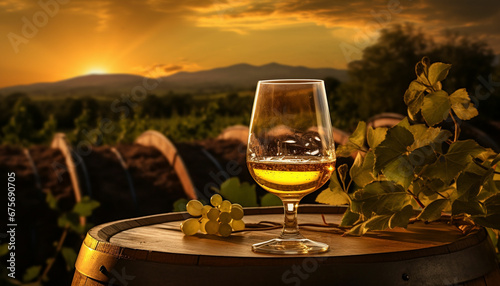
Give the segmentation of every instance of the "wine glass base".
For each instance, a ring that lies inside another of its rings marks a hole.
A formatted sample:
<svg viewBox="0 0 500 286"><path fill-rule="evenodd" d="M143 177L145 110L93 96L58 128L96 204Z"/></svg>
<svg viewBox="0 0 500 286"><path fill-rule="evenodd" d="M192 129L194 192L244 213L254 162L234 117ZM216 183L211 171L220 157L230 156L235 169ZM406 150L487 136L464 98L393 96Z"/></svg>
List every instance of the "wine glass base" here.
<svg viewBox="0 0 500 286"><path fill-rule="evenodd" d="M324 243L316 242L305 238L301 239L283 239L277 238L252 245L252 251L261 253L284 254L314 254L326 252L329 250L329 245Z"/></svg>

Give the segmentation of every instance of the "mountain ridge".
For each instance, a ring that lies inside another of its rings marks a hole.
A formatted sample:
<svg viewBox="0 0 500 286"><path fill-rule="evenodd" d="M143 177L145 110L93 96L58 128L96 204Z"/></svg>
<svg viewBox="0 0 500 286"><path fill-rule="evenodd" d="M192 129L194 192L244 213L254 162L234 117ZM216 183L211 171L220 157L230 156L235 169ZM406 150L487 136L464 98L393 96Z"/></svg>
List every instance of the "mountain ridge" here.
<svg viewBox="0 0 500 286"><path fill-rule="evenodd" d="M44 82L11 86L0 88L0 95L10 94L20 92L32 95L73 95L95 93L106 93L129 92L135 87L144 85L145 79L157 82L156 87L149 92L158 93L170 91L179 92L216 92L233 91L253 89L258 80L271 79L313 78L322 79L329 77L334 77L342 81L347 80L347 72L343 70L330 68L311 68L303 66L291 66L272 62L264 65L257 66L246 63L240 63L224 67L191 72L181 71L171 75L160 77L155 79L132 74L121 73L111 74L97 74L83 75L54 82Z"/></svg>

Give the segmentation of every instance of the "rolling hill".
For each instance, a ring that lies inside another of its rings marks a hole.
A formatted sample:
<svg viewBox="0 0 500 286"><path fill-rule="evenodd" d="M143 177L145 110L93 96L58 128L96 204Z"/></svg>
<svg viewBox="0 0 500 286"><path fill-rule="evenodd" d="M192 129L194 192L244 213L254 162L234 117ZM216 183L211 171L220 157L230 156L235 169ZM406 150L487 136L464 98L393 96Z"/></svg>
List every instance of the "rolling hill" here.
<svg viewBox="0 0 500 286"><path fill-rule="evenodd" d="M300 66L289 66L276 63L271 63L260 66L245 64L240 64L219 68L194 72L181 72L168 76L156 79L158 86L150 92L160 94L170 91L179 92L205 93L250 90L254 89L258 80L269 79L302 78L309 78L322 79L328 77L333 77L343 81L347 78L346 70L339 70L331 68L311 68ZM90 95L98 94L102 95L129 92L135 87L143 85L144 77L128 74L100 74L98 75L86 75L49 83L38 83L0 88L0 94L5 95L20 92L35 96L40 95L67 96Z"/></svg>

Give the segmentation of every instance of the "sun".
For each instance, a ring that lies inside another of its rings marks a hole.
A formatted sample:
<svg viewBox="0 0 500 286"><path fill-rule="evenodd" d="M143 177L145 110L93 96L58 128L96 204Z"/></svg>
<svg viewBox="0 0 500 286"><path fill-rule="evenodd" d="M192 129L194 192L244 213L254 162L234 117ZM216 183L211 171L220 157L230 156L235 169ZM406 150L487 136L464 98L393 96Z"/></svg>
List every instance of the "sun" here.
<svg viewBox="0 0 500 286"><path fill-rule="evenodd" d="M93 67L89 69L85 72L86 75L99 74L104 74L108 73L106 69L101 67Z"/></svg>

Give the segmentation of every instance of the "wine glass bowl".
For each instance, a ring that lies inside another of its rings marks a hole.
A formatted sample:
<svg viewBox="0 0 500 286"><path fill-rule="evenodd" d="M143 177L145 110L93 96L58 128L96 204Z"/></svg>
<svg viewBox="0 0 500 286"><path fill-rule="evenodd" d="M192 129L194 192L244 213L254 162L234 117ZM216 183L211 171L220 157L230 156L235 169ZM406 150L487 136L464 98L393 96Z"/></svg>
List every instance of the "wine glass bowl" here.
<svg viewBox="0 0 500 286"><path fill-rule="evenodd" d="M255 181L266 190L278 196L283 201L285 212L284 226L281 234L278 238L252 245L252 249L257 252L287 254L318 253L329 250L327 244L312 241L303 237L298 230L297 217L297 207L300 200L306 195L316 190L326 183L335 167L335 155L330 116L323 81L319 80L268 80L259 81L254 102L247 149L247 164L250 172Z"/></svg>

